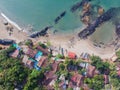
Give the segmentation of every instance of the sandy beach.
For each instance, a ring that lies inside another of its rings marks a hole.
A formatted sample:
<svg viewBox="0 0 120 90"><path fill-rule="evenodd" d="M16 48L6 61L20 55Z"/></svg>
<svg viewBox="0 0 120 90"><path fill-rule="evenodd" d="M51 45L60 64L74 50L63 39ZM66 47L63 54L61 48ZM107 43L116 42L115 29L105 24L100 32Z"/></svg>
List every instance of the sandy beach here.
<svg viewBox="0 0 120 90"><path fill-rule="evenodd" d="M5 19L0 15L0 39L12 39L16 41L17 43L24 40L28 38L26 33L19 30L17 30L19 29L9 23L8 25L4 25L4 23ZM12 27L13 28L11 32L8 30L7 29L8 27ZM10 33L11 33L11 34L10 35Z"/></svg>
<svg viewBox="0 0 120 90"><path fill-rule="evenodd" d="M59 47L60 46L68 51L70 51L75 52L78 56L78 58L81 54L81 53L85 52L83 53L89 53L91 55L95 55L99 56L103 59L110 59L115 53L114 47L110 46L109 46L105 48L95 47L92 42L89 39L85 40L81 40L77 38L79 37L75 37L78 35L54 35L53 33L49 33L49 37L41 37L34 39L32 39L34 43L35 42L39 42L39 41L43 42L47 42L47 41L51 42L52 45L56 47ZM18 43L25 40L29 38L26 33L19 30L14 26L12 24L13 30L11 34L10 35L10 31L7 30L7 25L4 25L3 23L4 19L1 15L0 18L0 39L12 39L16 41Z"/></svg>

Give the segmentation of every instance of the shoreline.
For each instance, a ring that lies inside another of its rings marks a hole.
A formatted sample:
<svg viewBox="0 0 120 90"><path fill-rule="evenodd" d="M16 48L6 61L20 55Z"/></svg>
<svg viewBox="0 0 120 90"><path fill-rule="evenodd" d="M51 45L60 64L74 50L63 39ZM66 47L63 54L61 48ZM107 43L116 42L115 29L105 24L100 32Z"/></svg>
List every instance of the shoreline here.
<svg viewBox="0 0 120 90"><path fill-rule="evenodd" d="M61 47L63 48L76 53L78 57L79 56L82 55L80 54L84 52L85 53L89 53L91 55L96 55L102 58L103 59L110 59L115 53L114 47L111 46L104 48L95 47L93 44L93 42L89 39L83 40L79 39L75 33L74 34L70 33L72 34L53 34L53 33L50 29L49 31L51 32L48 32L49 36L47 37L43 36L45 37L39 37L31 40L33 40L34 43L41 42L39 41L43 42L47 42L47 41L51 42L54 47L62 46ZM27 39L31 39L32 38L29 38L27 33L21 30L20 29L20 28L15 27L16 25L9 23L14 27L12 35L10 37L8 31L6 29L7 26L3 24L3 19L5 19L1 16L0 15L1 20L0 21L0 31L1 31L0 35L0 39L12 39L16 41L18 43ZM85 28L83 27L79 29L76 30L82 30L80 29ZM72 39L72 43L71 41Z"/></svg>
<svg viewBox="0 0 120 90"><path fill-rule="evenodd" d="M7 22L11 24L17 28L18 30L22 30L22 28L20 28L20 26L16 23L13 21L8 18L10 17L8 17L3 13L1 11L1 15L6 21L7 19Z"/></svg>

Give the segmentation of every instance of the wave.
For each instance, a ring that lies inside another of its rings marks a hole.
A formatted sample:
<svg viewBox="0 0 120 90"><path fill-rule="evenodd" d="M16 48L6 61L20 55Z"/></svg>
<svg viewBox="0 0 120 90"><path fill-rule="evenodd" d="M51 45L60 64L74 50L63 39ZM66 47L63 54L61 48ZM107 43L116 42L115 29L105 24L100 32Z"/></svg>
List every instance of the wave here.
<svg viewBox="0 0 120 90"><path fill-rule="evenodd" d="M9 23L15 26L18 30L22 30L22 28L20 28L20 26L16 23L8 18L5 14L1 13L1 16L6 19Z"/></svg>

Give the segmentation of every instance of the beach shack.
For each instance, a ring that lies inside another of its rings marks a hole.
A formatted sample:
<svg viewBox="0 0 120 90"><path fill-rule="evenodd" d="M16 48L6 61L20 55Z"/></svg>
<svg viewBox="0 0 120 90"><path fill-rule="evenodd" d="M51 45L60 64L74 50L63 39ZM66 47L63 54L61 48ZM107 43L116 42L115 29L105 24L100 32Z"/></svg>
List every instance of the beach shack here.
<svg viewBox="0 0 120 90"><path fill-rule="evenodd" d="M77 56L76 55L74 52L68 52L68 57L71 59L76 59Z"/></svg>
<svg viewBox="0 0 120 90"><path fill-rule="evenodd" d="M83 53L80 55L83 60L89 60L90 59L90 55L87 53Z"/></svg>

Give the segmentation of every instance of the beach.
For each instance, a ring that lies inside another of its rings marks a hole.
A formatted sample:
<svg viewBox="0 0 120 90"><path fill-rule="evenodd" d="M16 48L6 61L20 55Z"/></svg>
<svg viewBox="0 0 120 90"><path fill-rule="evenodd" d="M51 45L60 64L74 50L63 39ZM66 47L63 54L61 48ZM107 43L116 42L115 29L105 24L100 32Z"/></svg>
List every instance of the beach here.
<svg viewBox="0 0 120 90"><path fill-rule="evenodd" d="M6 21L8 20L4 20L6 19L4 17L0 15L0 39L11 39L16 41L17 43L22 41L26 39L27 39L27 34L21 30L20 30L16 27L13 25L9 23L9 25L4 25L4 21ZM11 31L11 35L10 36L10 31L6 29L8 28L6 27L10 27L9 26L14 28L12 30L14 31ZM8 21L8 22L9 22L10 21Z"/></svg>
<svg viewBox="0 0 120 90"><path fill-rule="evenodd" d="M84 40L80 40L77 36L78 35L67 34L69 35L64 34L66 35L53 34L52 32L50 32L48 37L40 37L33 39L32 39L34 43L41 42L45 42L49 41L54 47L59 47L59 46L68 51L74 52L76 53L78 57L83 53L89 53L91 55L95 55L99 56L103 59L110 59L115 53L114 47L113 46L109 46L105 48L95 47L92 42L88 39ZM4 17L0 16L0 39L10 39L14 40L18 43L28 39L30 39L27 34L28 33L24 32L18 28L11 24L10 24L13 28L13 30L10 36L9 32L11 32L7 30L7 25L4 25Z"/></svg>

